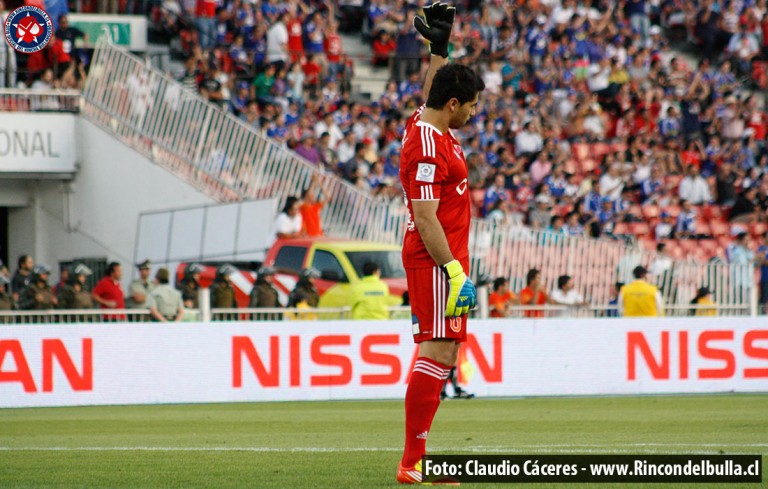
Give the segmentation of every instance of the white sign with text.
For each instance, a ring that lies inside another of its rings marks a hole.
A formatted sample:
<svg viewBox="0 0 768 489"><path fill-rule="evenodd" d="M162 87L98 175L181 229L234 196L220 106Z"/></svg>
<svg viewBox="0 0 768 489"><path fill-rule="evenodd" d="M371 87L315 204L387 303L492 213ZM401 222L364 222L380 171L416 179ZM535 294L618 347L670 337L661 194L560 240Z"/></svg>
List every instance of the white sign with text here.
<svg viewBox="0 0 768 489"><path fill-rule="evenodd" d="M367 322L337 321L333 322L243 322L162 324L4 325L0 326L0 407L350 399L402 398L416 353L407 321ZM470 323L471 334L460 356L461 374L468 390L479 396L622 395L670 393L768 392L768 328L763 318L709 318L537 320L479 320Z"/></svg>
<svg viewBox="0 0 768 489"><path fill-rule="evenodd" d="M74 114L42 113L4 113L0 120L0 173L74 173L76 168L75 141L75 118Z"/></svg>

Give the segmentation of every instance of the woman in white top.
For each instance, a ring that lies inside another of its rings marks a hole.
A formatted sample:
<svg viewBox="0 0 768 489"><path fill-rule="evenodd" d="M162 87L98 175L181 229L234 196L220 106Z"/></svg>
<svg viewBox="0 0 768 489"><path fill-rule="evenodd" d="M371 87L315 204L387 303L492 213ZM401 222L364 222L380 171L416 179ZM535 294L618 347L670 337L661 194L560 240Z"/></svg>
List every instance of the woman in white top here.
<svg viewBox="0 0 768 489"><path fill-rule="evenodd" d="M275 235L274 240L283 239L291 239L303 236L303 220L299 208L300 201L297 197L291 196L286 199L285 207L277 217L274 224Z"/></svg>

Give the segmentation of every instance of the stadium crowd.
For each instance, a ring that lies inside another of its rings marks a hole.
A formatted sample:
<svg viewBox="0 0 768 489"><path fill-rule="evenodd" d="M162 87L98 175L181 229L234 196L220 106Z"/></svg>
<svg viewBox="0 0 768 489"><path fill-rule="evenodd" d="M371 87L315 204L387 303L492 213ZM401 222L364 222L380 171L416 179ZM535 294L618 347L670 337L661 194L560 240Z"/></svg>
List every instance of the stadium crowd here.
<svg viewBox="0 0 768 489"><path fill-rule="evenodd" d="M704 259L716 256L733 261L736 238L746 234L746 247L754 251L768 229L768 117L765 112L766 62L768 58L768 14L765 0L650 1L546 0L535 2L492 2L460 1L449 50L452 60L472 66L481 72L487 87L472 124L459 132L469 165L469 180L475 215L497 223L522 222L534 228L561 235L637 239L649 250L664 241L675 258L687 252ZM398 184L400 139L406 118L423 102L420 90L427 50L412 27L412 18L425 1L393 0L326 2L310 0L275 1L204 0L181 2L169 0L159 3L127 3L125 9L150 15L152 32L178 45L184 54L184 72L177 77L182 83L303 157L322 172L334 174L392 205L401 205ZM381 97L368 102L351 91L355 62L344 53L339 31L361 36L370 45L371 61L391 77ZM695 45L695 62L678 49Z"/></svg>
<svg viewBox="0 0 768 489"><path fill-rule="evenodd" d="M470 169L469 183L477 216L497 222L523 222L538 229L575 236L635 237L652 250L657 241L667 241L674 257L690 250L702 258L725 254L732 238L743 231L758 239L768 228L768 151L765 144L768 121L760 88L765 88L768 53L768 18L765 1L560 1L530 2L460 2L450 47L451 59L472 66L482 73L487 87L472 125L460 131ZM202 1L188 5L165 2L151 10L155 28L177 35L186 56L181 82L297 153L324 172L333 173L383 200L399 202L398 184L400 137L406 118L423 102L420 90L426 50L412 26L412 18L424 2L373 0L362 5L351 2L276 1L219 3ZM371 62L391 76L381 97L366 102L351 91L355 63L344 52L339 30L357 34L370 45ZM674 46L697 46L693 64ZM686 239L702 239L702 247L680 244Z"/></svg>

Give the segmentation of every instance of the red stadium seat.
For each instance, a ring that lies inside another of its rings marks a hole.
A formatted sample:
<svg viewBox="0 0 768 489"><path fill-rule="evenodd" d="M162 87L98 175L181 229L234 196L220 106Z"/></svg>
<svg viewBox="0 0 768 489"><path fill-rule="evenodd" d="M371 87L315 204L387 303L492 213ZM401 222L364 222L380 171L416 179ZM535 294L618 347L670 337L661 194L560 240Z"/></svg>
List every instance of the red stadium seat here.
<svg viewBox="0 0 768 489"><path fill-rule="evenodd" d="M592 149L591 153L595 158L601 159L606 154L610 152L610 146L605 143L592 143Z"/></svg>
<svg viewBox="0 0 768 489"><path fill-rule="evenodd" d="M625 235L630 234L630 228L627 223L619 222L621 223L616 223L613 232L614 235Z"/></svg>
<svg viewBox="0 0 768 489"><path fill-rule="evenodd" d="M695 223L696 234L707 235L711 235L711 230L709 224L705 221L701 220L697 220Z"/></svg>
<svg viewBox="0 0 768 489"><path fill-rule="evenodd" d="M681 207L678 205L668 205L663 208L662 211L665 212L671 216L675 218L679 215L681 211Z"/></svg>
<svg viewBox="0 0 768 489"><path fill-rule="evenodd" d="M665 178L665 184L666 182L668 188L672 188L674 190L674 194L676 191L679 186L681 179L682 181L682 176L680 175L667 175Z"/></svg>
<svg viewBox="0 0 768 489"><path fill-rule="evenodd" d="M651 230L649 224L645 222L637 222L629 224L629 228L631 233L636 236L650 236Z"/></svg>
<svg viewBox="0 0 768 489"><path fill-rule="evenodd" d="M644 237L640 237L638 240L640 247L644 250L651 251L655 251L657 245L656 241L652 238Z"/></svg>
<svg viewBox="0 0 768 489"><path fill-rule="evenodd" d="M768 226L764 223L760 222L756 222L751 225L749 229L750 233L753 237L758 237L763 235L768 230Z"/></svg>
<svg viewBox="0 0 768 489"><path fill-rule="evenodd" d="M713 239L706 239L698 241L699 247L707 253L710 257L716 255L718 246L718 242Z"/></svg>
<svg viewBox="0 0 768 489"><path fill-rule="evenodd" d="M641 206L642 213L642 217L647 220L658 218L660 215L660 209L658 205L652 204L654 205L645 205Z"/></svg>
<svg viewBox="0 0 768 489"><path fill-rule="evenodd" d="M726 235L722 235L717 237L717 239L718 245L724 249L730 244L731 240L730 236Z"/></svg>
<svg viewBox="0 0 768 489"><path fill-rule="evenodd" d="M729 233L729 226L727 223L717 220L709 220L709 226L710 230L709 234L716 238L722 236L727 236Z"/></svg>
<svg viewBox="0 0 768 489"><path fill-rule="evenodd" d="M718 220L722 220L723 216L722 208L720 206L712 205L707 205L702 207L702 215L707 221Z"/></svg>
<svg viewBox="0 0 768 489"><path fill-rule="evenodd" d="M681 248L676 240L669 240L665 241L666 247L667 252L672 258L679 259L683 258L684 254L683 250Z"/></svg>
<svg viewBox="0 0 768 489"><path fill-rule="evenodd" d="M584 173L590 173L594 171L598 166L598 164L595 160L590 158L580 160L581 170Z"/></svg>
<svg viewBox="0 0 768 489"><path fill-rule="evenodd" d="M574 143L572 147L573 153L577 160L581 161L591 156L591 149L589 144L583 143Z"/></svg>

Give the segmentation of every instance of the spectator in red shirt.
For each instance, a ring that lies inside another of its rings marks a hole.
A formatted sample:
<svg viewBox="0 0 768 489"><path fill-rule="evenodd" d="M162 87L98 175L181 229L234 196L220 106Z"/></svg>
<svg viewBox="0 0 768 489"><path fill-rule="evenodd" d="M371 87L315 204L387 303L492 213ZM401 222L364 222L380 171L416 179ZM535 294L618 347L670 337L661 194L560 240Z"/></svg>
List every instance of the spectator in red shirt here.
<svg viewBox="0 0 768 489"><path fill-rule="evenodd" d="M102 279L94 288L92 292L92 297L94 301L101 305L101 309L125 309L124 293L120 281L122 277L122 269L120 264L116 262L111 262L108 266L106 274ZM122 321L126 320L125 314L111 314L103 316L106 321Z"/></svg>
<svg viewBox="0 0 768 489"><path fill-rule="evenodd" d="M323 43L324 50L327 62L328 76L334 79L338 78L340 73L344 72L344 65L342 59L343 52L341 39L338 33L337 24L332 18L328 23L325 32Z"/></svg>
<svg viewBox="0 0 768 489"><path fill-rule="evenodd" d="M521 290L519 294L520 304L527 305L540 306L554 303L544 288L543 282L541 280L541 274L539 270L531 268L527 274L527 287ZM524 311L524 316L530 318L541 318L545 316L543 309L530 309Z"/></svg>
<svg viewBox="0 0 768 489"><path fill-rule="evenodd" d="M301 65L305 76L304 85L310 93L313 98L317 95L319 87L321 74L322 74L322 68L313 55L308 55L305 62Z"/></svg>
<svg viewBox="0 0 768 489"><path fill-rule="evenodd" d="M372 64L377 67L389 67L389 60L396 47L396 43L389 32L383 30L382 29L374 40L372 48L373 50Z"/></svg>

